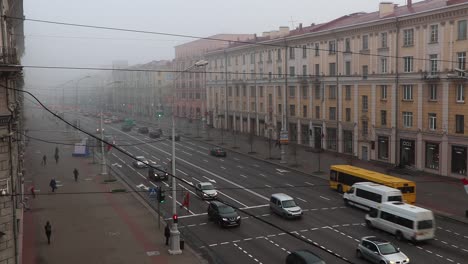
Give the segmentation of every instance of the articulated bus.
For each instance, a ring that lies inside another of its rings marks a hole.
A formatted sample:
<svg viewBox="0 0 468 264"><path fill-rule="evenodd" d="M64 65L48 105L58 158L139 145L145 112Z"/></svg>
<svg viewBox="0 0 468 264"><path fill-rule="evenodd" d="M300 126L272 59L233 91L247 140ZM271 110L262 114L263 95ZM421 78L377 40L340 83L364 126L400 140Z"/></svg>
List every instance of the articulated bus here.
<svg viewBox="0 0 468 264"><path fill-rule="evenodd" d="M372 171L349 165L332 165L330 168L330 187L341 193L348 191L355 182L372 182L394 188L398 189L402 192L403 200L407 203L414 204L416 200L416 186L415 182L400 178L391 176L373 171Z"/></svg>

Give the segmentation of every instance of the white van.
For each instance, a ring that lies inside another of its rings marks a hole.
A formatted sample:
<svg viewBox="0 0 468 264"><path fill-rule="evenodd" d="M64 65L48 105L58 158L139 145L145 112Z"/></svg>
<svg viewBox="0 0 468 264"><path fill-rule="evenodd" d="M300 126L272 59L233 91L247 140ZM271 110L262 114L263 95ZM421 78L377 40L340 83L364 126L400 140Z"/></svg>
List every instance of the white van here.
<svg viewBox="0 0 468 264"><path fill-rule="evenodd" d="M384 202L395 201L402 202L402 194L400 190L396 189L386 186L370 182L360 182L352 185L352 186L343 196L344 202L347 206L349 204L363 209L368 210L375 208L380 204Z"/></svg>
<svg viewBox="0 0 468 264"><path fill-rule="evenodd" d="M401 202L386 202L377 207L377 209L372 209L371 212L366 215L366 223L368 227L380 229L395 235L398 240L406 239L414 241L419 241L428 240L434 238L435 232L435 219L432 211L419 207Z"/></svg>

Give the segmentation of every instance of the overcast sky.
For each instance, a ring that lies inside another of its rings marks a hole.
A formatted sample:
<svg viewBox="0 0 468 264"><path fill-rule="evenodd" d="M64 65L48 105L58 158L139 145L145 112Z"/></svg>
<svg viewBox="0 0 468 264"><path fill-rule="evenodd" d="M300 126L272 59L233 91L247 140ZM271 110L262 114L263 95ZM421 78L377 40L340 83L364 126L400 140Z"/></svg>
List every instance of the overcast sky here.
<svg viewBox="0 0 468 264"><path fill-rule="evenodd" d="M379 0L196 0L35 0L24 0L26 18L111 27L202 36L208 36L220 33L243 33L260 35L265 31L275 30L280 26L297 26L300 22L305 26L314 23L322 23L344 15L362 11L371 12L378 10ZM125 60L132 64L144 63L154 60L174 58L174 46L194 39L146 34L90 29L25 21L26 54L22 59L22 65L92 67L110 66L114 60ZM53 87L68 80L89 74L83 71L66 70L25 69L26 83L28 87ZM404 6L405 0L397 0L393 2Z"/></svg>

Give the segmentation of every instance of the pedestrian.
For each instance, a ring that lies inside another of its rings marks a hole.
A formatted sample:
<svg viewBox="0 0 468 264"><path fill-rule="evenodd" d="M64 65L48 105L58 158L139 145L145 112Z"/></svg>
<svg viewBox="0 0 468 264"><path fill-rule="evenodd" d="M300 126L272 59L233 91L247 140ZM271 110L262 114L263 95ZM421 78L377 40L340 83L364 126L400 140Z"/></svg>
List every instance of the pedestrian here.
<svg viewBox="0 0 468 264"><path fill-rule="evenodd" d="M31 186L30 189L31 196L34 198L36 197L35 190L34 186Z"/></svg>
<svg viewBox="0 0 468 264"><path fill-rule="evenodd" d="M59 154L59 150L57 146L56 145L55 151L55 155L58 155Z"/></svg>
<svg viewBox="0 0 468 264"><path fill-rule="evenodd" d="M42 159L42 165L45 166L47 162L47 158L45 154Z"/></svg>
<svg viewBox="0 0 468 264"><path fill-rule="evenodd" d="M78 178L79 173L77 169L75 167L73 172L75 181L76 183Z"/></svg>
<svg viewBox="0 0 468 264"><path fill-rule="evenodd" d="M59 156L57 152L54 157L56 162L56 164L58 164L59 158Z"/></svg>
<svg viewBox="0 0 468 264"><path fill-rule="evenodd" d="M47 221L47 222L44 228L45 228L45 232L47 237L48 243L49 244L50 244L50 240L52 231L52 229L51 225L49 221Z"/></svg>
<svg viewBox="0 0 468 264"><path fill-rule="evenodd" d="M55 192L55 189L57 189L57 184L55 179L53 179L55 178L51 179L49 186L52 188L52 192Z"/></svg>
<svg viewBox="0 0 468 264"><path fill-rule="evenodd" d="M164 233L166 239L165 241L165 245L169 245L170 231L169 225L167 222L166 225Z"/></svg>

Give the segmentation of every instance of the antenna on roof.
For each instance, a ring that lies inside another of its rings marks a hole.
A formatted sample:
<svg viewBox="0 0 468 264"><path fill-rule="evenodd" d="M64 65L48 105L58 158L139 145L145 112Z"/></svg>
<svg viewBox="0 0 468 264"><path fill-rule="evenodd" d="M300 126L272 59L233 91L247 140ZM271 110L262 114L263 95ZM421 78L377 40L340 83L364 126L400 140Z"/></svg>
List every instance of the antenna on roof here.
<svg viewBox="0 0 468 264"><path fill-rule="evenodd" d="M295 22L297 21L293 20L293 18L291 15L291 20L289 21L291 24L291 28L294 29L295 27Z"/></svg>

